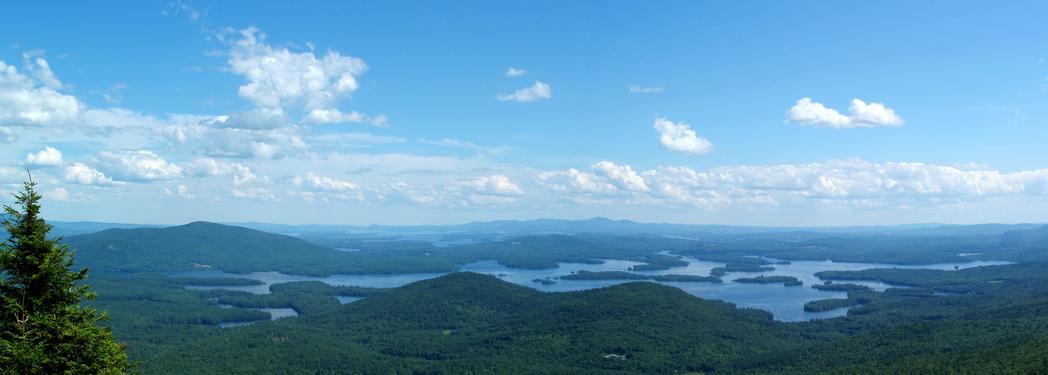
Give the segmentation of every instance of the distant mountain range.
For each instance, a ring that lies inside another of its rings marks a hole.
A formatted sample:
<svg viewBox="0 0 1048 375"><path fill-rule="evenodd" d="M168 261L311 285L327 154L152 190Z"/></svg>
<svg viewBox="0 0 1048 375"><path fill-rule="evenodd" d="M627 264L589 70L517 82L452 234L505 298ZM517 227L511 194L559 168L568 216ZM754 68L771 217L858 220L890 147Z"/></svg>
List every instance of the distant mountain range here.
<svg viewBox="0 0 1048 375"><path fill-rule="evenodd" d="M778 236L803 238L828 234L852 235L936 236L975 235L996 235L1015 230L1025 230L1039 228L1044 224L988 224L966 225L934 224L913 224L881 226L803 227L774 227L719 225L700 225L657 223L640 223L628 220L615 220L599 217L585 220L538 219L534 220L500 220L451 225L396 226L378 225L357 226L351 225L294 225L248 222L228 223L234 225L269 232L296 236L303 235L319 236L326 235L381 235L390 236L435 235L458 233L511 235L528 234L646 234L669 235L708 234L722 235L777 234ZM65 236L89 233L114 228L126 228L159 227L154 225L94 222L70 222L54 221L55 234Z"/></svg>
<svg viewBox="0 0 1048 375"><path fill-rule="evenodd" d="M345 253L292 237L245 228L205 222L195 222L184 225L160 228L115 228L87 234L69 236L63 240L76 252L77 264L101 271L141 272L146 271L172 271L202 269L213 269L234 272L249 272L259 270L273 270L298 273L321 272L331 266L347 263Z"/></svg>

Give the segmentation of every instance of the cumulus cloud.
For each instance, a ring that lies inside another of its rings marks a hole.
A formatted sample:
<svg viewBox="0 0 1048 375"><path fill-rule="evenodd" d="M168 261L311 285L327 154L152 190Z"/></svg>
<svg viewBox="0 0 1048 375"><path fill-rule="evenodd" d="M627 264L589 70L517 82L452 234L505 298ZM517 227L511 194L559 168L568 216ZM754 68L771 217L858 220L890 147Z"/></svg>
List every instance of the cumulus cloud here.
<svg viewBox="0 0 1048 375"><path fill-rule="evenodd" d="M68 182L84 185L97 185L102 186L123 184L121 182L115 181L101 172L87 165L80 163L73 163L65 168L64 178Z"/></svg>
<svg viewBox="0 0 1048 375"><path fill-rule="evenodd" d="M181 176L183 171L181 167L165 160L150 150L134 150L132 151L103 151L97 155L104 170L115 176L128 180L139 181L169 180Z"/></svg>
<svg viewBox="0 0 1048 375"><path fill-rule="evenodd" d="M292 183L297 187L304 187L321 190L335 191L358 190L359 186L352 182L345 180L341 180L323 176L320 176L312 172L308 172L304 175L300 176L296 176L292 179Z"/></svg>
<svg viewBox="0 0 1048 375"><path fill-rule="evenodd" d="M424 184L401 181L361 188L368 196L367 202L381 202L385 204L398 204L402 203L431 208L436 207L453 208L488 207L503 206L518 203L520 198L524 196L524 190L511 177L501 174L493 174L484 176Z"/></svg>
<svg viewBox="0 0 1048 375"><path fill-rule="evenodd" d="M496 97L499 101L526 102L531 102L549 99L551 98L552 92L550 85L536 80L533 85L528 87L519 89L511 94L501 94Z"/></svg>
<svg viewBox="0 0 1048 375"><path fill-rule="evenodd" d="M388 118L381 114L373 117L359 112L353 111L348 113L344 113L337 109L312 109L303 120L304 123L317 124L344 123L369 123L376 126L383 127L388 127Z"/></svg>
<svg viewBox="0 0 1048 375"><path fill-rule="evenodd" d="M608 161L602 161L593 165L592 169L602 176L606 177L615 185L619 188L630 191L648 191L649 187L644 179L628 165L621 165Z"/></svg>
<svg viewBox="0 0 1048 375"><path fill-rule="evenodd" d="M566 194L570 196L577 194L590 194L603 195L615 193L618 189L604 178L596 175L590 172L585 172L574 168L570 168L562 171L546 171L538 173L537 180L544 186L559 194Z"/></svg>
<svg viewBox="0 0 1048 375"><path fill-rule="evenodd" d="M710 152L713 148L712 143L705 139L696 135L696 132L687 124L682 122L675 123L665 118L657 117L653 126L659 134L659 140L661 145L665 148L671 151L693 154L701 154Z"/></svg>
<svg viewBox="0 0 1048 375"><path fill-rule="evenodd" d="M49 64L43 56L43 51L38 50L28 51L23 53L24 65L32 77L39 81L45 87L55 90L61 90L64 86L52 71Z"/></svg>
<svg viewBox="0 0 1048 375"><path fill-rule="evenodd" d="M476 192L487 194L506 195L516 195L523 194L522 190L518 185L514 183L506 175L496 174L498 175L484 176L465 181L464 186L472 189Z"/></svg>
<svg viewBox="0 0 1048 375"><path fill-rule="evenodd" d="M523 69L512 67L510 67L506 70L505 75L509 77L519 77L524 75L528 72L527 71Z"/></svg>
<svg viewBox="0 0 1048 375"><path fill-rule="evenodd" d="M239 198L261 200L268 201L272 201L276 200L276 196L269 190L263 187L254 187L250 188L233 188L231 192L233 196Z"/></svg>
<svg viewBox="0 0 1048 375"><path fill-rule="evenodd" d="M32 126L66 124L75 124L85 106L76 98L57 91L63 86L55 77L46 61L41 57L27 58L27 68L29 75L22 73L15 67L0 60L0 124L19 126Z"/></svg>
<svg viewBox="0 0 1048 375"><path fill-rule="evenodd" d="M895 113L893 109L888 108L881 103L870 103L868 104L861 100L857 99L853 99L849 108L853 122L859 124L877 125L898 126L903 125L903 119Z"/></svg>
<svg viewBox="0 0 1048 375"><path fill-rule="evenodd" d="M267 130L286 127L292 124L282 108L257 108L248 111L236 112L228 115L216 116L208 123L214 127L255 130Z"/></svg>
<svg viewBox="0 0 1048 375"><path fill-rule="evenodd" d="M193 199L196 197L189 190L189 188L185 185L178 185L176 189L176 191L179 197L187 199Z"/></svg>
<svg viewBox="0 0 1048 375"><path fill-rule="evenodd" d="M364 73L369 67L362 59L330 51L318 57L313 51L293 52L286 48L274 47L267 43L265 34L255 28L249 28L239 32L239 39L233 41L228 60L229 70L246 78L248 82L239 87L239 95L263 108L299 108L307 110L330 108L340 99L348 96L358 88L358 76Z"/></svg>
<svg viewBox="0 0 1048 375"><path fill-rule="evenodd" d="M58 188L51 189L41 195L46 199L62 202L89 203L98 202L97 198L83 193L72 193L64 188L60 187Z"/></svg>
<svg viewBox="0 0 1048 375"><path fill-rule="evenodd" d="M189 175L201 177L220 176L232 176L234 184L238 186L253 182L260 179L249 167L242 164L222 161L211 158L201 157L196 159L184 168Z"/></svg>
<svg viewBox="0 0 1048 375"><path fill-rule="evenodd" d="M845 115L820 103L814 101L806 97L799 100L787 112L788 121L816 127L847 128L889 126L901 126L905 121L891 109L880 103L867 103L859 99L852 99L849 109L849 115Z"/></svg>
<svg viewBox="0 0 1048 375"><path fill-rule="evenodd" d="M295 154L305 150L307 145L298 127L292 126L269 129L250 129L224 126L229 119L226 115L208 118L190 119L197 122L187 121L155 130L171 142L187 148L194 148L201 153L212 156L269 159Z"/></svg>
<svg viewBox="0 0 1048 375"><path fill-rule="evenodd" d="M665 90L663 87L643 87L634 83L633 85L630 85L628 89L630 94L642 94L659 93Z"/></svg>
<svg viewBox="0 0 1048 375"><path fill-rule="evenodd" d="M70 197L69 193L66 189L62 188L56 188L49 191L44 194L47 198L53 199L59 201L68 201Z"/></svg>
<svg viewBox="0 0 1048 375"><path fill-rule="evenodd" d="M154 116L137 112L129 109L116 107L102 109L86 109L81 116L82 124L89 128L93 133L102 134L106 134L111 133L116 130L126 130L130 128L149 128L160 127L168 123L168 122Z"/></svg>
<svg viewBox="0 0 1048 375"><path fill-rule="evenodd" d="M42 167L53 166L58 166L62 164L63 160L63 156L60 151L52 147L48 146L42 150L35 153L26 154L25 163L30 166Z"/></svg>
<svg viewBox="0 0 1048 375"><path fill-rule="evenodd" d="M976 166L958 166L903 162L873 163L858 159L801 164L723 166L704 171L680 166L666 166L635 173L631 166L605 162L592 165L589 172L572 169L542 172L537 175L538 182L551 193L578 203L610 204L691 205L707 208L731 207L735 205L765 206L787 204L805 206L813 204L851 206L889 206L931 204L962 201L975 201L992 197L1048 194L1048 169L1031 170L1007 173Z"/></svg>

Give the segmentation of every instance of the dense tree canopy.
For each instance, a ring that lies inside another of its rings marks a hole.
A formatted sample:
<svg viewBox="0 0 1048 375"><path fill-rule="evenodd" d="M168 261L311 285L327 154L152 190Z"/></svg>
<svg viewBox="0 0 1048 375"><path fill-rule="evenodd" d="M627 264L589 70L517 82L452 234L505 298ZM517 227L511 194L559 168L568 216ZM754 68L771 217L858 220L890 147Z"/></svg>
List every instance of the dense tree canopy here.
<svg viewBox="0 0 1048 375"><path fill-rule="evenodd" d="M4 206L7 216L2 224L9 235L8 241L0 244L0 373L22 374L107 373L124 373L128 368L127 356L108 329L95 324L106 316L93 308L81 306L82 301L95 297L82 282L87 276L87 270L72 271L73 261L70 251L56 239L47 237L51 228L41 216L40 195L35 192L35 182L30 181L24 184L24 190L16 195L17 207Z"/></svg>

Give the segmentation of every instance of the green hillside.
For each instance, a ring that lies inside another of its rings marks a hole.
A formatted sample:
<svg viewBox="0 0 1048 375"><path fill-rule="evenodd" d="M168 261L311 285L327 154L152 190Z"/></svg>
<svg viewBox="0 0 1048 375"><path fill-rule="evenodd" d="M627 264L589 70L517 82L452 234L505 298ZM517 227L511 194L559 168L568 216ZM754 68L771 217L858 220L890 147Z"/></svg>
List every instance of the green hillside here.
<svg viewBox="0 0 1048 375"><path fill-rule="evenodd" d="M99 303L114 314L113 328L118 338L127 338L134 358L143 359L143 370L152 373L632 373L912 373L917 372L1032 373L1048 371L1048 317L1048 263L1029 263L954 271L883 269L834 273L835 278L872 278L905 283L911 287L881 291L851 290L848 298L862 303L845 317L801 323L776 323L766 311L738 309L728 303L699 299L678 289L649 282L637 282L578 292L544 293L475 273L456 273L381 292L335 288L316 283L297 283L274 289L273 295L252 296L238 292L172 290L172 279L156 280L156 289L179 299L157 301L148 283L135 285L141 291L125 296L115 291L121 282L99 282L99 290L110 295ZM218 308L205 302L205 297L242 307L262 306L293 307L303 316L225 330L205 325L242 317L252 319L251 310ZM346 306L335 304L334 294L369 296Z"/></svg>
<svg viewBox="0 0 1048 375"><path fill-rule="evenodd" d="M184 225L164 228L111 229L95 233L68 237L64 240L76 253L77 264L97 272L150 272L210 269L238 273L258 271L275 271L293 274L312 275L328 275L334 273L370 273L401 272L405 269L417 272L429 271L442 272L454 270L454 264L449 262L437 263L422 258L371 257L339 251L292 237L233 226L204 222L196 222Z"/></svg>
<svg viewBox="0 0 1048 375"><path fill-rule="evenodd" d="M384 373L409 372L485 373L588 372L694 372L722 368L741 358L789 346L794 330L771 320L768 314L752 310L738 310L729 304L698 299L679 290L652 283L631 283L595 290L567 293L542 293L488 276L470 273L455 273L389 291L326 313L244 327L172 348L146 363L146 370L167 373L235 372L252 373Z"/></svg>

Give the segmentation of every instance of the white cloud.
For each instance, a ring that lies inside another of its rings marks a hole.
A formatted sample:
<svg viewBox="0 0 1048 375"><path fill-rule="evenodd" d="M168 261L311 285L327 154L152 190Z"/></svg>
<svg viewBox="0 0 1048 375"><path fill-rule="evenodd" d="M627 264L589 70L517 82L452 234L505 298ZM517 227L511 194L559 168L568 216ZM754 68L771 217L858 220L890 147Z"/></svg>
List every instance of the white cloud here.
<svg viewBox="0 0 1048 375"><path fill-rule="evenodd" d="M181 167L165 160L150 150L135 150L133 151L102 151L97 155L104 170L115 176L128 180L140 181L169 180L181 176L183 171Z"/></svg>
<svg viewBox="0 0 1048 375"><path fill-rule="evenodd" d="M866 103L859 99L853 99L849 111L852 116L853 122L860 124L876 125L899 126L903 124L903 119L899 116L890 108L885 107L883 103Z"/></svg>
<svg viewBox="0 0 1048 375"><path fill-rule="evenodd" d="M705 208L728 208L734 205L765 206L791 205L806 210L812 204L841 206L888 207L948 204L954 202L976 201L994 197L1048 194L1048 169L1032 170L1006 173L978 166L958 166L903 162L873 163L857 159L801 164L723 166L704 171L678 166L661 167L637 173L629 166L603 161L592 166L593 174L572 169L538 173L537 178L550 194L581 204L643 204L657 206L692 205Z"/></svg>
<svg viewBox="0 0 1048 375"><path fill-rule="evenodd" d="M344 113L337 109L312 109L303 120L304 123L318 124L341 123L369 123L376 126L383 127L388 127L388 118L383 114L373 117L359 112L353 111L348 113Z"/></svg>
<svg viewBox="0 0 1048 375"><path fill-rule="evenodd" d="M479 193L502 195L516 195L523 194L522 190L518 185L514 183L505 175L496 174L498 175L484 176L466 181L464 186L468 187Z"/></svg>
<svg viewBox="0 0 1048 375"><path fill-rule="evenodd" d="M499 154L507 151L511 148L507 146L484 146L476 144L475 143L463 140L448 138L444 138L437 140L419 139L418 142L426 144L448 147L459 148L495 154Z"/></svg>
<svg viewBox="0 0 1048 375"><path fill-rule="evenodd" d="M705 139L697 136L695 131L687 124L682 122L678 123L674 123L666 118L656 117L653 127L658 131L660 144L665 148L672 151L694 154L701 154L710 152L713 148L712 143Z"/></svg>
<svg viewBox="0 0 1048 375"><path fill-rule="evenodd" d="M62 202L85 203L91 203L98 202L98 199L93 196L78 192L74 193L69 192L67 189L60 187L49 190L42 195L45 200L52 200Z"/></svg>
<svg viewBox="0 0 1048 375"><path fill-rule="evenodd" d="M13 183L20 183L25 176L25 171L13 168L0 165L0 184Z"/></svg>
<svg viewBox="0 0 1048 375"><path fill-rule="evenodd" d="M629 85L629 93L634 94L640 94L659 93L665 90L663 87L643 87L637 84Z"/></svg>
<svg viewBox="0 0 1048 375"><path fill-rule="evenodd" d="M32 76L20 73L17 68L0 60L0 124L29 126L74 124L85 107L76 97L63 94L57 91L61 86L42 57L28 59L30 64L27 68Z"/></svg>
<svg viewBox="0 0 1048 375"><path fill-rule="evenodd" d="M396 144L403 143L407 140L401 137L382 135L364 132L355 132L343 133L342 132L329 134L313 135L310 139L313 144L326 142L334 144L341 147L345 147L347 143L351 144L355 143L360 144Z"/></svg>
<svg viewBox="0 0 1048 375"><path fill-rule="evenodd" d="M266 188L262 187L254 187L252 188L233 188L232 191L233 196L239 198L252 199L270 201L276 200L276 196Z"/></svg>
<svg viewBox="0 0 1048 375"><path fill-rule="evenodd" d="M44 167L49 166L58 166L62 164L63 160L63 156L61 152L53 147L48 146L39 152L26 154L25 163L30 166Z"/></svg>
<svg viewBox="0 0 1048 375"><path fill-rule="evenodd" d="M593 165L592 169L602 176L607 178L620 189L631 191L646 191L650 190L645 180L628 165L621 165L608 161L602 161Z"/></svg>
<svg viewBox="0 0 1048 375"><path fill-rule="evenodd" d="M358 190L359 186L352 182L345 180L341 180L317 175L312 172L308 172L303 176L296 176L292 179L292 183L297 187L305 187L322 190L335 191Z"/></svg>
<svg viewBox="0 0 1048 375"><path fill-rule="evenodd" d="M262 108L301 108L306 110L330 108L340 99L348 96L359 87L357 77L369 69L363 60L331 51L319 57L311 51L294 53L286 48L277 48L266 43L264 34L254 27L239 31L239 39L232 42L232 47L229 53L228 64L231 72L244 76L249 82L239 87L239 94Z"/></svg>
<svg viewBox="0 0 1048 375"><path fill-rule="evenodd" d="M307 149L307 145L297 126L293 126L271 129L251 129L224 127L223 123L229 119L226 115L208 118L202 118L195 123L173 125L157 129L157 132L179 146L183 149L190 147L194 148L201 153L212 156L271 159L298 153Z"/></svg>
<svg viewBox="0 0 1048 375"><path fill-rule="evenodd" d="M523 69L512 67L510 67L506 70L505 75L509 77L519 77L524 75L528 72L527 71Z"/></svg>
<svg viewBox="0 0 1048 375"><path fill-rule="evenodd" d="M178 196L187 199L194 199L195 197L189 190L187 186L185 185L178 185L177 188L177 192Z"/></svg>
<svg viewBox="0 0 1048 375"><path fill-rule="evenodd" d="M197 11L194 7L188 5L179 0L174 1L176 2L169 3L165 9L161 11L161 14L165 16L174 15L183 15L193 21L198 21L201 16L201 12Z"/></svg>
<svg viewBox="0 0 1048 375"><path fill-rule="evenodd" d="M41 83L44 87L55 90L61 90L64 86L58 79L51 69L49 64L43 57L43 51L38 50L23 52L24 66L29 72L31 76Z"/></svg>
<svg viewBox="0 0 1048 375"><path fill-rule="evenodd" d="M234 184L238 186L253 182L260 178L248 167L242 164L220 161L212 158L200 157L185 167L188 174L201 177L208 176L232 176Z"/></svg>
<svg viewBox="0 0 1048 375"><path fill-rule="evenodd" d="M104 100L105 101L110 104L120 104L123 100L122 91L127 88L127 84L118 82L112 85L101 94Z"/></svg>
<svg viewBox="0 0 1048 375"><path fill-rule="evenodd" d="M587 172L583 172L573 168L562 171L553 171L541 172L537 175L537 179L543 184L559 193L598 193L603 194L616 192L618 189L612 184L608 182L603 178Z"/></svg>
<svg viewBox="0 0 1048 375"><path fill-rule="evenodd" d="M529 87L519 89L511 94L502 94L495 97L500 101L527 102L532 102L551 98L552 92L550 85L536 80L533 85Z"/></svg>
<svg viewBox="0 0 1048 375"><path fill-rule="evenodd" d="M465 198L468 203L463 205L489 206L493 206L509 204L517 202L516 198L511 197L494 195L475 194L473 195L469 195Z"/></svg>
<svg viewBox="0 0 1048 375"><path fill-rule="evenodd" d="M251 110L232 113L228 115L215 117L209 124L216 127L227 128L255 130L268 130L287 127L292 124L282 108L256 108Z"/></svg>
<svg viewBox="0 0 1048 375"><path fill-rule="evenodd" d="M101 172L91 167L81 163L74 163L65 168L65 180L69 182L84 185L118 185L123 183L121 182L115 181Z"/></svg>
<svg viewBox="0 0 1048 375"><path fill-rule="evenodd" d="M49 198L59 201L69 201L70 196L67 190L63 188L56 188L51 190L43 195Z"/></svg>
<svg viewBox="0 0 1048 375"><path fill-rule="evenodd" d="M18 138L17 134L15 132L12 128L0 126L0 143L11 143L15 142Z"/></svg>
<svg viewBox="0 0 1048 375"><path fill-rule="evenodd" d="M795 105L788 110L787 117L788 121L817 127L848 128L886 126L901 126L905 121L892 110L881 103L866 103L859 99L852 99L849 109L850 116L843 114L820 103L814 102L809 98L805 97L797 101Z"/></svg>
<svg viewBox="0 0 1048 375"><path fill-rule="evenodd" d="M153 116L118 107L112 107L105 109L87 109L82 114L82 124L91 128L95 131L106 133L115 130L134 128L143 128L160 127L166 124L167 122Z"/></svg>

